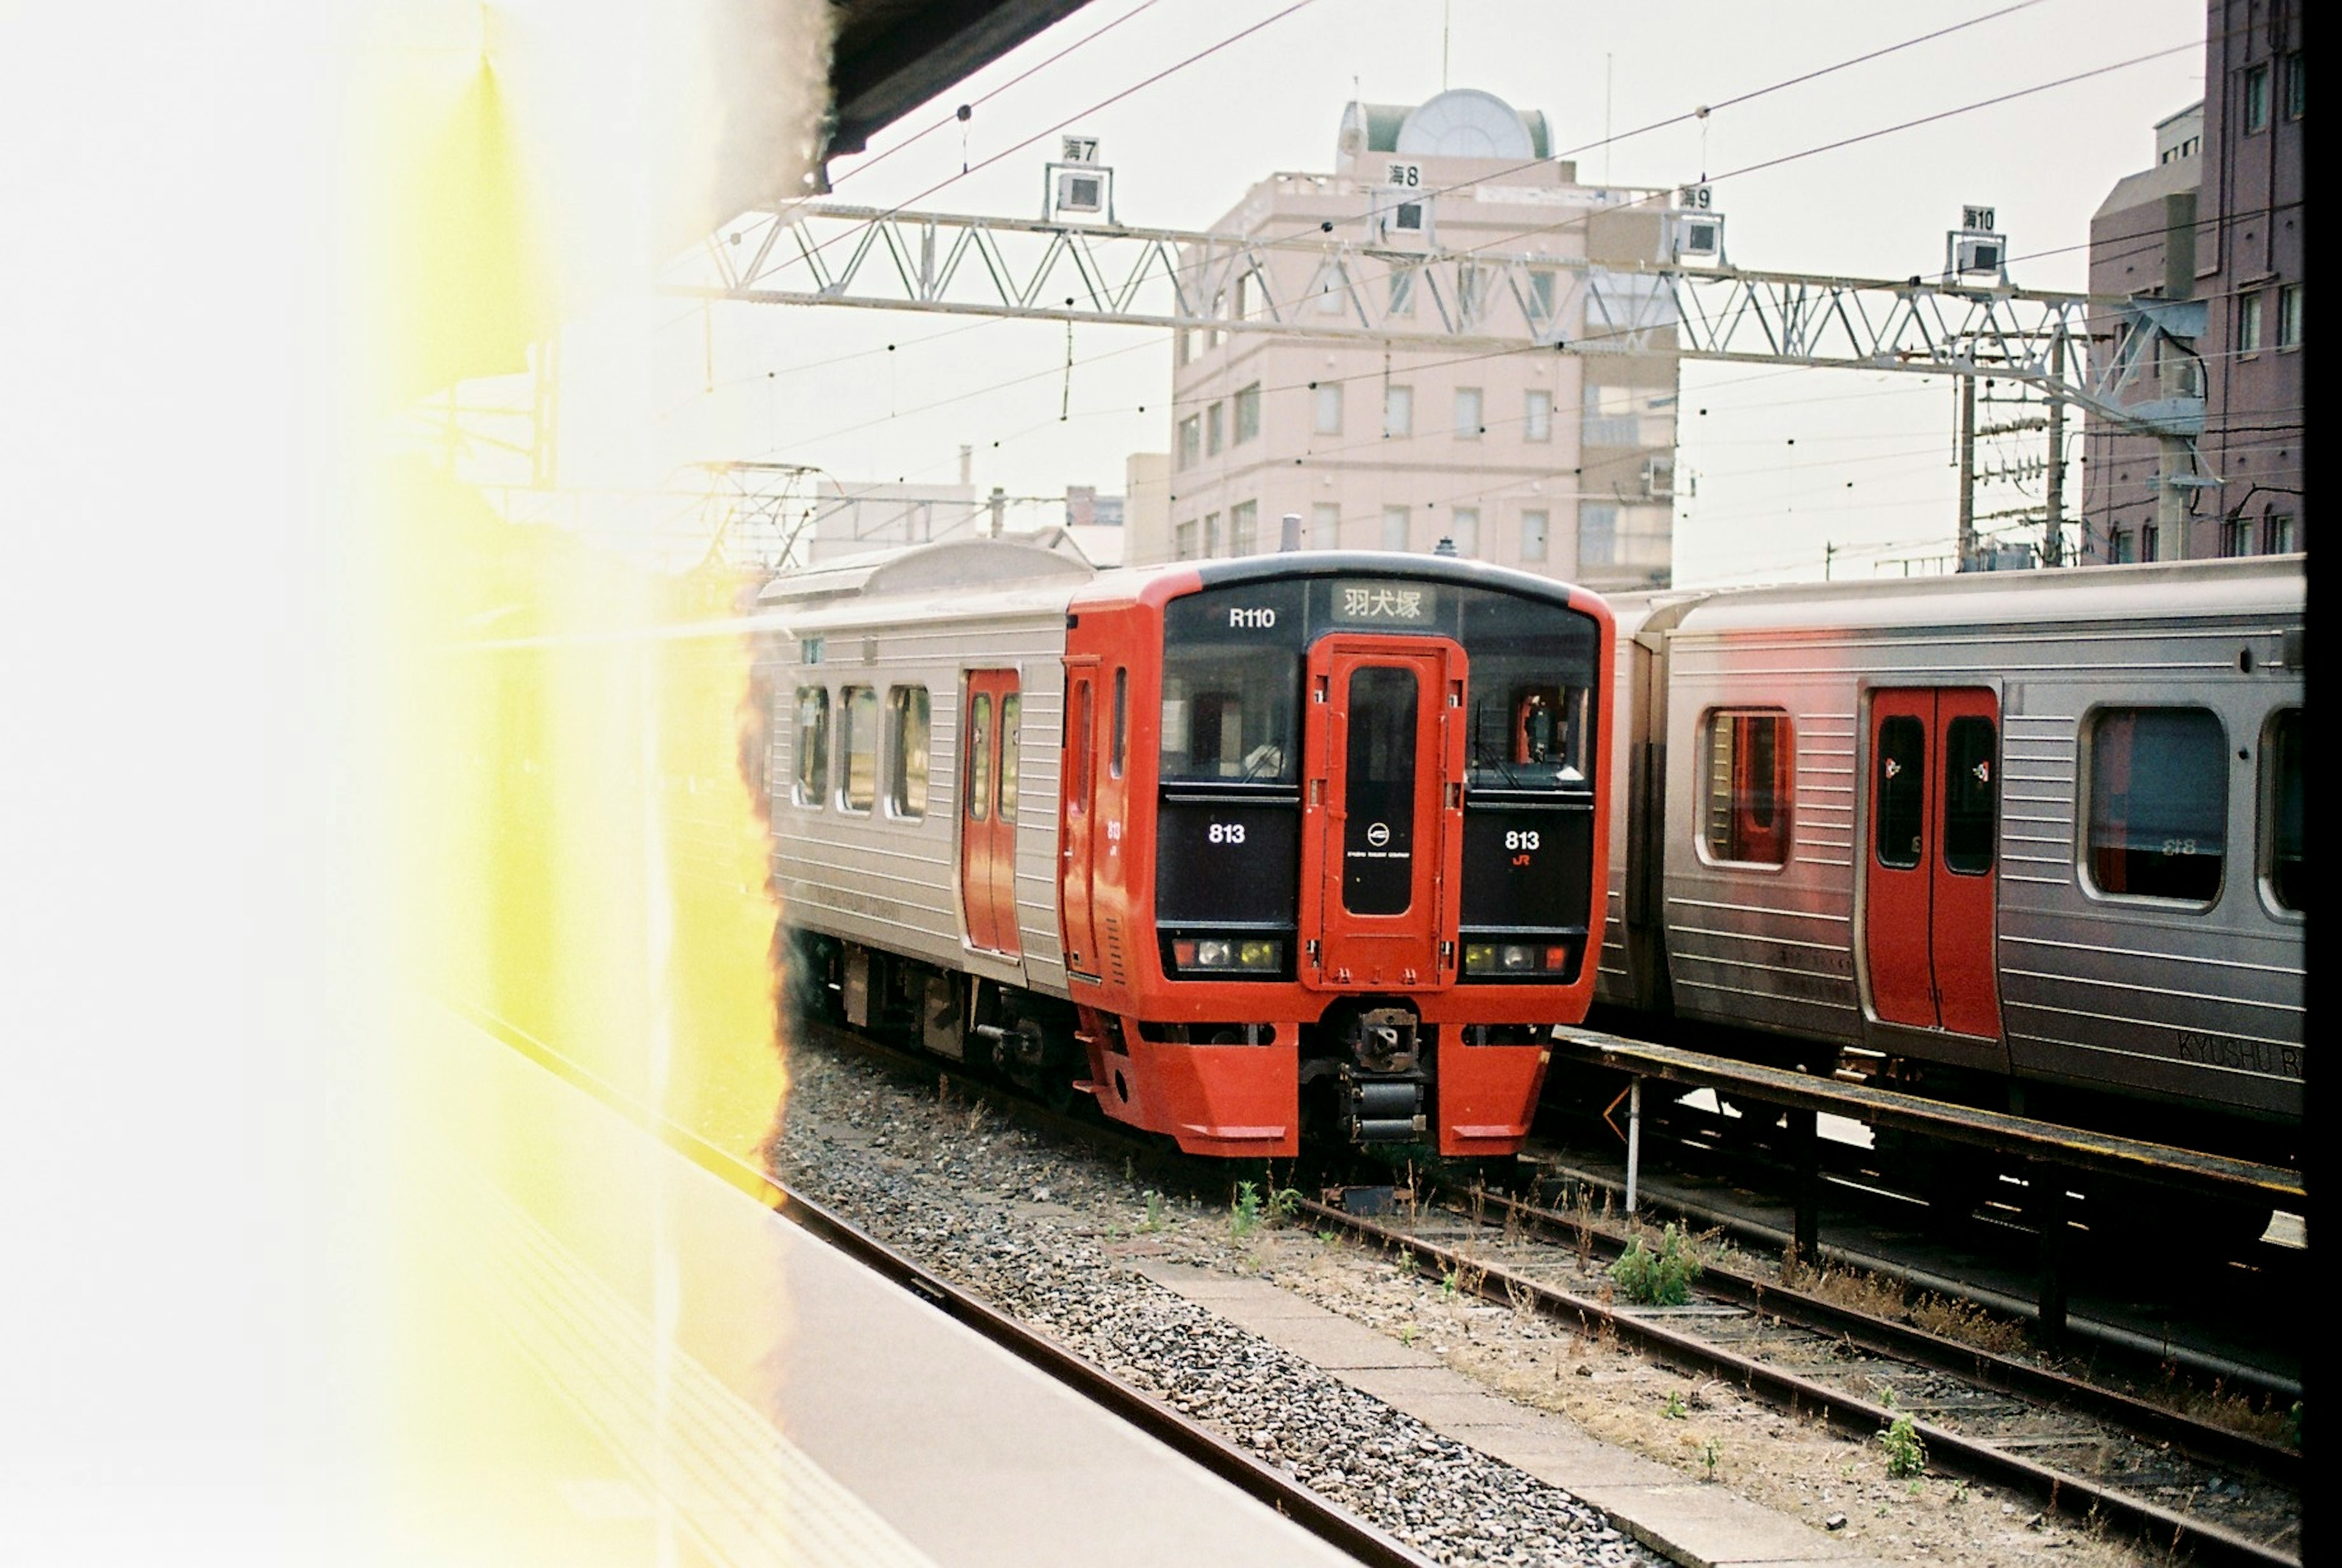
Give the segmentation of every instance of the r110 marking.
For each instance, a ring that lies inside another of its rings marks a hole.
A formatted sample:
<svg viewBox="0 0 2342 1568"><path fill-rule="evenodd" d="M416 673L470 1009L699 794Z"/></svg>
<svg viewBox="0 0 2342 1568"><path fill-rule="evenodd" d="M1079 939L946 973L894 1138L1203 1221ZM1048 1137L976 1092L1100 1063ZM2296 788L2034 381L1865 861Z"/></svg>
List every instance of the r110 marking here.
<svg viewBox="0 0 2342 1568"><path fill-rule="evenodd" d="M1240 844L1246 842L1246 825L1240 823L1215 823L1209 824L1208 832L1209 841L1214 844Z"/></svg>
<svg viewBox="0 0 2342 1568"><path fill-rule="evenodd" d="M1506 837L1506 848L1509 851L1535 851L1540 847L1540 835L1537 830L1507 831Z"/></svg>
<svg viewBox="0 0 2342 1568"><path fill-rule="evenodd" d="M1276 611L1272 607L1248 608L1232 606L1229 612L1229 626L1234 629L1273 629L1276 623Z"/></svg>

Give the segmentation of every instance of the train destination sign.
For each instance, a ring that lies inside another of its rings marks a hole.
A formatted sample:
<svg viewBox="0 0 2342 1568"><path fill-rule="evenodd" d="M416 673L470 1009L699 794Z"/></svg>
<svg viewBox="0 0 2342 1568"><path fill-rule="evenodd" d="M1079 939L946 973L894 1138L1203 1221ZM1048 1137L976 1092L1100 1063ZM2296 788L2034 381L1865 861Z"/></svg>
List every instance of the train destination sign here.
<svg viewBox="0 0 2342 1568"><path fill-rule="evenodd" d="M1336 584L1332 604L1335 618L1343 622L1414 624L1431 624L1436 614L1436 589L1423 584L1346 581Z"/></svg>

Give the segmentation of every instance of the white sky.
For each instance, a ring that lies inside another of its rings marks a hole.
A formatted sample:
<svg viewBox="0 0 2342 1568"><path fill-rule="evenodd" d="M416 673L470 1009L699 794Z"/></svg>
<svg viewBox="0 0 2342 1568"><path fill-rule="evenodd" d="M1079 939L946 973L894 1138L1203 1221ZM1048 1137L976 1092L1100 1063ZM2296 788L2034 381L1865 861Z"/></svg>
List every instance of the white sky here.
<svg viewBox="0 0 2342 1568"><path fill-rule="evenodd" d="M1732 260L1744 266L1889 277L1940 272L1945 233L1966 201L1997 205L2024 285L2081 288L2088 216L2116 180L2153 162L2153 122L2201 96L2203 6L2190 0L2043 0L2009 15L1708 117L1653 133L1580 155L1580 178L1661 185L1727 171L2182 44L2183 54L1716 184ZM1346 100L1416 103L1440 90L1445 16L1450 85L1480 87L1549 117L1559 150L1670 116L1997 9L1989 0L1956 10L1871 5L1681 3L1594 7L1495 0L1316 0L1213 55L1077 122L1116 170L1118 215L1128 224L1208 227L1268 172L1330 170L1337 120ZM1159 334L1076 328L1070 422L1057 422L1066 330L1060 325L724 305L705 335L698 312L677 308L664 334L680 367L666 416L677 439L711 455L812 462L847 480L951 480L960 443L977 447L976 483L1024 495L1057 495L1069 482L1119 492L1127 452L1166 449L1169 358ZM1698 489L1678 510L1677 582L1820 574L1824 544L1840 547L1839 573L1873 571L1870 555L1948 551L1955 517L1951 383L1938 378L1686 364L1682 457ZM976 111L964 152L975 163L1284 9L1287 0L1099 0L832 167L839 202L1036 216L1046 141L963 179L961 127L913 135L1079 38L1129 19ZM2019 504L2014 492L1985 490L1979 511ZM2077 469L2069 470L2069 511L2080 504Z"/></svg>

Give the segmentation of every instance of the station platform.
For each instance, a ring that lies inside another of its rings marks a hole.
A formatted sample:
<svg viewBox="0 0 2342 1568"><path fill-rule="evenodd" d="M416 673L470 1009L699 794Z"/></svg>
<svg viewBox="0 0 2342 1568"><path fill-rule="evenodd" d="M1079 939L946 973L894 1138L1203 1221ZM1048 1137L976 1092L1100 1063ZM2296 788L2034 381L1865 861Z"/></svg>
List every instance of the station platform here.
<svg viewBox="0 0 2342 1568"><path fill-rule="evenodd" d="M415 1270L404 1315L412 1385L402 1393L414 1475L397 1533L437 1562L837 1565L1313 1564L1351 1561L1331 1545L783 1218L475 1025L443 1013L419 1015L441 1107L428 1149L413 1150L419 1187L406 1223Z"/></svg>

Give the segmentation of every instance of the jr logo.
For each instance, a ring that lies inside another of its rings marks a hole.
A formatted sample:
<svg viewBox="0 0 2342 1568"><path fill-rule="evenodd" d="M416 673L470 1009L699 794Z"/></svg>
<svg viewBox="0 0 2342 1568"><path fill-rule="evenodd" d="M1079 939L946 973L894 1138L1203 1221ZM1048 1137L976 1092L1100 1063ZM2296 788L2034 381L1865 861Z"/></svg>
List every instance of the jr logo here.
<svg viewBox="0 0 2342 1568"><path fill-rule="evenodd" d="M1276 624L1276 611L1267 607L1254 608L1230 607L1228 626L1235 629L1271 629Z"/></svg>

